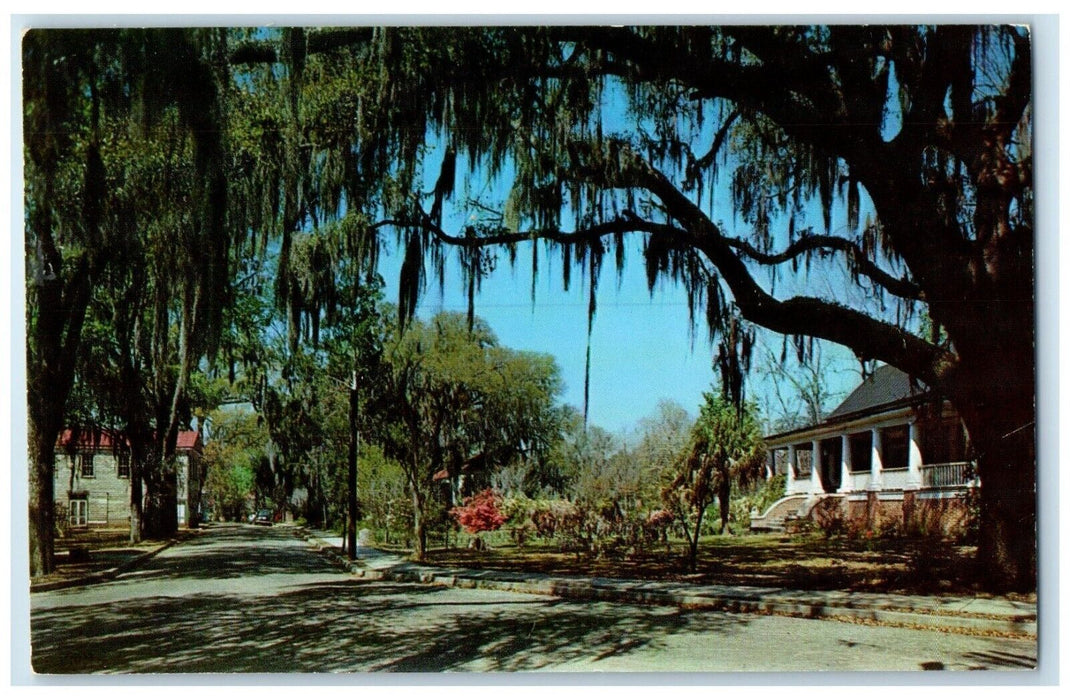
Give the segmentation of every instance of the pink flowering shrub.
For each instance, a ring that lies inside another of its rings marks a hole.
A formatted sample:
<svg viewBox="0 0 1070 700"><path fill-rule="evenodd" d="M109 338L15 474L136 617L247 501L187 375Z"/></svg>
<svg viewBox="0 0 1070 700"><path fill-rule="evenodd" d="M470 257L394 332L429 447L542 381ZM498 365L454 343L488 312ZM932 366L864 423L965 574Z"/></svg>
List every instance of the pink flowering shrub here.
<svg viewBox="0 0 1070 700"><path fill-rule="evenodd" d="M502 512L502 498L492 489L487 489L465 499L463 505L452 508L450 514L468 533L473 534L497 530L506 522L507 518Z"/></svg>

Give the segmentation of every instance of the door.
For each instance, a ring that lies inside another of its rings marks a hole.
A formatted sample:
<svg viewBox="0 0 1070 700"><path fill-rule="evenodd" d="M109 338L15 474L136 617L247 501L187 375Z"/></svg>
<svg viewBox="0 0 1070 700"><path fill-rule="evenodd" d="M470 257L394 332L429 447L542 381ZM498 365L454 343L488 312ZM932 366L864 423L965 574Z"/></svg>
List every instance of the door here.
<svg viewBox="0 0 1070 700"><path fill-rule="evenodd" d="M71 499L69 507L69 524L72 526L86 526L88 522L88 499Z"/></svg>
<svg viewBox="0 0 1070 700"><path fill-rule="evenodd" d="M830 493L835 492L840 488L842 479L841 467L842 457L842 439L837 437L824 440L821 443L820 481L824 491Z"/></svg>

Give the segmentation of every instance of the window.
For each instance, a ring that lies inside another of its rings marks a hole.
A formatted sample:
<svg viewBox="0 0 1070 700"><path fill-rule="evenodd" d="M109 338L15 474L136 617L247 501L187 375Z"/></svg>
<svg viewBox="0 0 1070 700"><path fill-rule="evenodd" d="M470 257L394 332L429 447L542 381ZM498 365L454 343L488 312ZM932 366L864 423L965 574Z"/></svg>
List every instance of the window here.
<svg viewBox="0 0 1070 700"><path fill-rule="evenodd" d="M85 453L81 455L81 466L80 473L83 478L95 478L94 464L95 454L91 453Z"/></svg>
<svg viewBox="0 0 1070 700"><path fill-rule="evenodd" d="M922 453L925 463L930 464L948 463L966 460L966 447L965 436L961 423L949 420L925 425L922 431Z"/></svg>
<svg viewBox="0 0 1070 700"><path fill-rule="evenodd" d="M79 498L71 498L69 508L69 524L73 526L83 526L87 525L88 519L88 499L84 497Z"/></svg>
<svg viewBox="0 0 1070 700"><path fill-rule="evenodd" d="M118 454L117 461L117 476L120 478L130 478L130 454L123 452Z"/></svg>
<svg viewBox="0 0 1070 700"><path fill-rule="evenodd" d="M864 473L871 471L872 461L872 446L871 444L872 436L870 432L852 434L849 439L849 444L851 455L851 473Z"/></svg>
<svg viewBox="0 0 1070 700"><path fill-rule="evenodd" d="M901 425L882 429L881 432L881 441L882 463L883 469L905 469L908 465L909 442L908 426Z"/></svg>

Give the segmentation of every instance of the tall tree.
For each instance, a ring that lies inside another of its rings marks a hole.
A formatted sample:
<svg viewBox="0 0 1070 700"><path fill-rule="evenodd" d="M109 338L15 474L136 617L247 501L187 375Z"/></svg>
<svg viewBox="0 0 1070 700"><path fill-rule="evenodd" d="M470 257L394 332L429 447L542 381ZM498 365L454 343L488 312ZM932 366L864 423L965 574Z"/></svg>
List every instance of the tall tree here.
<svg viewBox="0 0 1070 700"><path fill-rule="evenodd" d="M216 61L222 35L215 31L34 30L23 40L25 161L27 226L27 353L31 479L31 574L47 573L53 568L52 531L54 449L77 363L82 331L95 287L112 281L106 275L120 257L127 264L140 235L164 237L177 253L166 273L173 284L168 291L179 299L177 368L169 395L158 385L162 406L155 433L164 454L173 453L184 386L195 360L212 347L229 276L226 261L228 246L219 85L226 82L225 62ZM127 163L144 165L147 156L136 149L147 142L162 143L153 136L157 127L166 131L171 124L171 151L189 148L188 180L164 187L171 207L182 213L181 201L188 197L194 209L184 228L161 216L160 188L147 187L135 172L128 181ZM135 287L147 279L149 265L144 257L127 269ZM147 210L160 217L147 234L137 212ZM171 333L168 323L156 325L161 338Z"/></svg>
<svg viewBox="0 0 1070 700"><path fill-rule="evenodd" d="M255 413L239 408L214 410L210 415L212 441L205 443L204 458L206 473L205 498L215 517L233 521L241 521L248 512L255 485L256 465L261 461L267 440L263 424Z"/></svg>
<svg viewBox="0 0 1070 700"><path fill-rule="evenodd" d="M760 371L767 383L769 404L765 408L773 432L787 431L819 423L844 395L836 386L835 376L850 372L830 358L828 352L820 345L805 348L805 352L792 352L789 358L788 343L784 342L779 354L767 345L761 350Z"/></svg>
<svg viewBox="0 0 1070 700"><path fill-rule="evenodd" d="M862 359L887 361L948 396L962 415L975 447L982 484L980 561L991 588L1032 588L1036 569L1031 39L1028 26L836 26L295 29L231 33L226 49L253 126L242 142L271 157L241 156L241 212L260 212L258 222L239 229L279 237L278 299L297 310L290 268L292 238L309 221L334 219L346 232L346 255L376 258L375 232L390 230L403 256L398 313L409 319L431 270L441 279L450 245L457 254L471 301L501 245L514 262L518 244L540 239L562 256L565 287L575 266L592 279L589 313L595 315L595 283L607 254L620 267L629 244L642 248L651 287L667 275L683 283L691 310L716 335L730 334L738 316L782 334L823 338L850 348ZM51 55L46 40L25 55L35 62L27 100L28 250L45 280L31 295L54 295L41 308L69 310L34 328L27 354L32 365L63 376L60 349L75 346L89 260L47 238L52 204L61 205L72 232L100 231L92 197L55 198L67 173L72 184L99 166L92 138L82 138L67 169L48 163L67 134L90 134L94 50ZM459 177L490 177L496 186L462 220L450 211ZM150 87L188 86L198 70L146 80ZM920 308L943 333L914 333L908 319ZM175 100L193 107L208 92L177 89ZM204 128L201 153L210 156L212 129ZM210 109L199 111L206 127L222 118ZM540 269L539 246L532 246L532 268ZM728 347L745 355L747 342Z"/></svg>
<svg viewBox="0 0 1070 700"><path fill-rule="evenodd" d="M443 243L457 247L468 262L485 246L513 246L536 237L551 242L570 266L596 273L607 253L621 261L625 234L639 234L652 285L665 274L683 282L694 313L705 315L714 334L729 332L735 315L788 336L814 336L847 346L864 360L886 361L947 396L962 415L976 449L982 485L979 560L991 588L1032 588L1035 582L1035 458L1031 41L1028 26L868 26L539 28L377 30L365 46L386 99L375 119L423 136L440 138L443 148L435 191L417 186L385 223L407 233L402 312L411 309L423 279L417 272L424 251ZM442 214L464 155L469 173L497 176L509 195L482 205L499 213L451 232ZM922 307L950 342L943 345L910 330L909 314ZM773 294L777 277L796 280L785 297Z"/></svg>
<svg viewBox="0 0 1070 700"><path fill-rule="evenodd" d="M412 506L415 559L424 558L427 541L427 518L435 499L435 480L455 483L467 473L486 471L547 449L558 430L553 403L561 387L558 369L551 357L501 348L487 324L477 317L470 328L463 315L443 313L428 322L415 320L403 331L399 331L384 345L384 366L373 389L378 396L368 409L385 454L399 463L406 474Z"/></svg>

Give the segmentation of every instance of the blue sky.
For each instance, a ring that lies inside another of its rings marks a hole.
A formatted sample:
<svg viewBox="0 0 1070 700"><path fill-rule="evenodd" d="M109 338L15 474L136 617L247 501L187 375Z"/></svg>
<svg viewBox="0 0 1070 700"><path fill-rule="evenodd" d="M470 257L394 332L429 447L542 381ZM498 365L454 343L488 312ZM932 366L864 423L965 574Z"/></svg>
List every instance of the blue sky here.
<svg viewBox="0 0 1070 700"><path fill-rule="evenodd" d="M702 320L696 328L692 343L684 288L668 282L648 293L643 262L637 243L629 252L619 288L614 269L604 270L597 289L598 309L593 328L589 422L615 432L631 431L642 417L652 415L660 399L673 399L694 415L714 379L713 354ZM559 259L541 255L534 306L531 301L530 251L519 250L515 269L502 259L494 272L485 280L476 301L476 313L488 322L504 346L553 354L561 368L565 385L564 402L582 409L586 342L588 280L575 271L570 291L562 290ZM416 313L425 319L440 311L465 311L467 304L456 266L448 266L444 294L440 296L437 283L430 282ZM829 345L826 351L838 371L829 375L830 386L842 396L854 386L859 377L851 371L853 355L844 349ZM400 256L388 255L380 262L387 301L397 301ZM749 394L761 404L770 402L770 383L756 370L749 385ZM761 338L779 352L780 336L764 331Z"/></svg>
<svg viewBox="0 0 1070 700"><path fill-rule="evenodd" d="M591 338L591 382L588 411L589 423L616 432L630 432L641 418L652 415L661 399L674 400L696 416L703 394L714 382L713 355L702 310L692 333L684 287L665 280L650 294L638 235L630 236L625 267L619 281L611 256L606 259L597 288L597 310ZM504 346L553 354L560 366L565 384L563 402L583 410L589 281L583 273L584 265L573 266L570 290L563 290L560 252L548 252L540 245L535 304L531 299L531 246L518 246L515 268L501 251L496 269L484 280L476 301L476 313L488 322ZM817 262L793 275L785 264L773 291L780 297L805 294L840 300L856 308L873 310L873 300L848 279L842 258ZM453 234L485 213L468 209L463 202L476 199L495 211L503 209L512 173L509 163L498 178L488 181L481 167L471 168L463 152L457 156L456 196L444 207L444 227ZM455 251L449 250L443 294L428 265L428 279L416 315L426 319L441 311L466 311L467 300ZM829 410L859 381L858 364L848 350L828 343L823 353L832 370L827 379L834 397ZM645 129L627 110L624 94L610 86L603 95L602 116L607 132L631 133ZM712 219L726 224L728 234L743 237L749 232L736 221L727 177L719 178L711 199L702 197ZM396 304L401 257L389 242L385 246L379 270L384 279L386 300ZM759 349L746 392L768 414L776 408L769 382L758 366ZM424 172L425 192L433 190L447 134L429 134ZM697 147L710 143L718 121L711 119L689 132ZM820 207L817 203L798 219L798 226L824 229ZM834 207L832 232L846 236L846 210L842 206ZM781 336L759 329L759 342L780 354ZM787 218L771 226L786 241ZM562 213L562 228L567 231L572 221L567 205ZM873 208L863 191L862 221ZM756 279L767 280L767 272L756 270Z"/></svg>

